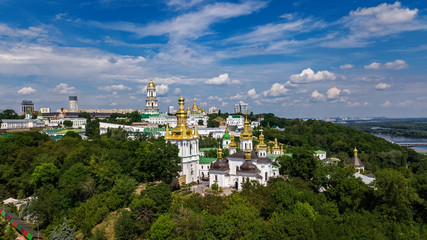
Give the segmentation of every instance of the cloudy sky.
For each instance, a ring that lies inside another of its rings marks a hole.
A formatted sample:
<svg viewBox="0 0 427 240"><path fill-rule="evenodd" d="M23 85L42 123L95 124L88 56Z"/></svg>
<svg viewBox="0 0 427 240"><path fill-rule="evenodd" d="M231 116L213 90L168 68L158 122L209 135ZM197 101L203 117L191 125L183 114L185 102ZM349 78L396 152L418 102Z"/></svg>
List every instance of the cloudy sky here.
<svg viewBox="0 0 427 240"><path fill-rule="evenodd" d="M145 101L144 88L152 77L158 89L161 111L166 111L168 105L177 105L177 98L181 88L188 104L195 98L206 108L217 106L224 112L232 112L235 103L242 100L249 103L253 113L271 112L284 117L381 116L392 117L427 117L427 2L423 0L389 1L367 0L350 1L326 0L306 0L294 1L272 0L226 1L192 0L136 1L131 0L65 1L40 1L0 0L0 109L12 108L18 111L21 100L32 100L37 110L41 107L49 107L53 110L68 106L68 95L78 95L80 108L126 108L143 109Z"/></svg>

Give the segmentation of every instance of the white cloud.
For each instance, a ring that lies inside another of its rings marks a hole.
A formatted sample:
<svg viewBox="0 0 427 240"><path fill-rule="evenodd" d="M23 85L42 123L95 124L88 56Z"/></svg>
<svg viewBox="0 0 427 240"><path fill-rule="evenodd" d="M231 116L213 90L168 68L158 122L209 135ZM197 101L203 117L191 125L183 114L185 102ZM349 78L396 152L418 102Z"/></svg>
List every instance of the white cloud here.
<svg viewBox="0 0 427 240"><path fill-rule="evenodd" d="M195 39L208 33L208 28L213 24L220 21L231 18L249 14L265 6L266 2L254 1L247 1L240 4L230 3L215 3L206 5L196 11L180 15L172 19L161 22L149 24L145 26L127 22L114 22L110 23L90 22L94 26L102 28L135 33L141 37L150 36L156 36L167 35L173 39ZM183 1L174 1L179 2L183 3Z"/></svg>
<svg viewBox="0 0 427 240"><path fill-rule="evenodd" d="M342 93L351 94L351 91L349 89L348 89L341 90L344 92Z"/></svg>
<svg viewBox="0 0 427 240"><path fill-rule="evenodd" d="M115 106L119 105L115 102L114 102L109 105L111 106Z"/></svg>
<svg viewBox="0 0 427 240"><path fill-rule="evenodd" d="M374 62L368 65L364 66L364 68L369 70L372 69L379 69L383 66L382 65L381 63Z"/></svg>
<svg viewBox="0 0 427 240"><path fill-rule="evenodd" d="M230 100L241 99L243 100L246 99L246 96L239 93L235 95L230 97Z"/></svg>
<svg viewBox="0 0 427 240"><path fill-rule="evenodd" d="M31 94L36 92L36 89L34 89L31 87L24 87L20 89L16 92L19 94L21 94L26 95Z"/></svg>
<svg viewBox="0 0 427 240"><path fill-rule="evenodd" d="M251 89L247 92L247 94L250 98L254 99L258 98L258 94L257 96L255 88Z"/></svg>
<svg viewBox="0 0 427 240"><path fill-rule="evenodd" d="M411 10L408 8L401 8L401 2L395 2L394 4L390 4L384 3L379 5L375 7L365 8L359 8L355 11L350 11L350 16L370 16L369 20L365 24L368 28L369 31L376 31L380 30L386 26L384 25L403 23L411 22L414 19L418 12L418 9Z"/></svg>
<svg viewBox="0 0 427 240"><path fill-rule="evenodd" d="M375 88L375 89L379 90L383 90L391 87L392 86L386 83L380 83L376 85Z"/></svg>
<svg viewBox="0 0 427 240"><path fill-rule="evenodd" d="M290 88L296 88L300 85L292 83L291 81L287 81L284 85L285 87Z"/></svg>
<svg viewBox="0 0 427 240"><path fill-rule="evenodd" d="M182 88L175 88L174 93L174 94L179 95L181 94Z"/></svg>
<svg viewBox="0 0 427 240"><path fill-rule="evenodd" d="M205 81L204 83L208 85L225 85L234 84L238 84L241 82L238 80L231 80L229 77L228 73L223 73L225 74L222 74L217 77L215 77L211 79Z"/></svg>
<svg viewBox="0 0 427 240"><path fill-rule="evenodd" d="M326 71L319 71L316 73L310 68L308 68L303 70L300 74L294 74L290 76L290 81L293 83L307 83L316 81L329 80L335 80L336 78L335 74L331 72L324 70Z"/></svg>
<svg viewBox="0 0 427 240"><path fill-rule="evenodd" d="M401 102L397 105L401 107L405 107L414 106L415 102L411 100L408 100Z"/></svg>
<svg viewBox="0 0 427 240"><path fill-rule="evenodd" d="M160 95L161 96L166 94L169 90L169 88L167 84L161 84L156 86L156 91L157 95Z"/></svg>
<svg viewBox="0 0 427 240"><path fill-rule="evenodd" d="M386 101L382 104L380 105L383 107L388 107L392 106L392 103L391 102L387 100L388 101Z"/></svg>
<svg viewBox="0 0 427 240"><path fill-rule="evenodd" d="M340 68L341 69L350 69L356 67L354 65L350 64L343 64L345 65L341 65Z"/></svg>
<svg viewBox="0 0 427 240"><path fill-rule="evenodd" d="M317 91L318 90L316 90L312 92L311 97L314 101L322 102L325 101L325 96Z"/></svg>
<svg viewBox="0 0 427 240"><path fill-rule="evenodd" d="M385 68L393 70L399 70L408 68L410 66L403 60L396 60L393 62L388 62L384 64Z"/></svg>
<svg viewBox="0 0 427 240"><path fill-rule="evenodd" d="M53 89L51 90L56 93L65 95L68 94L72 94L76 93L76 91L75 87L69 86L65 83L60 83Z"/></svg>
<svg viewBox="0 0 427 240"><path fill-rule="evenodd" d="M103 91L109 92L114 91L118 91L131 90L131 88L126 86L122 84L118 84L120 85L113 85L102 87L98 87L98 90Z"/></svg>
<svg viewBox="0 0 427 240"><path fill-rule="evenodd" d="M328 99L335 99L339 97L341 92L341 90L335 87L328 89L328 91L326 93Z"/></svg>
<svg viewBox="0 0 427 240"><path fill-rule="evenodd" d="M361 47L377 42L378 41L371 41L372 38L380 37L407 31L425 30L427 27L423 21L424 20L416 20L418 9L402 8L400 2L396 2L393 4L384 3L374 7L364 8L359 8L355 11L351 11L349 15L344 17L336 22L349 29L349 33L338 31L332 33L336 38L320 45L334 48Z"/></svg>
<svg viewBox="0 0 427 240"><path fill-rule="evenodd" d="M367 102L354 102L349 101L348 100L347 105L351 107L366 106L370 104Z"/></svg>
<svg viewBox="0 0 427 240"><path fill-rule="evenodd" d="M273 97L282 96L288 94L289 90L284 87L284 84L274 83L269 90L263 92L264 97L265 96L269 96Z"/></svg>
<svg viewBox="0 0 427 240"><path fill-rule="evenodd" d="M384 64L380 63L374 62L368 65L364 66L364 68L369 70L376 69L381 69L398 70L405 69L409 67L409 66L404 60L400 60L398 59L393 62L388 62Z"/></svg>
<svg viewBox="0 0 427 240"><path fill-rule="evenodd" d="M204 1L202 0L169 0L166 4L171 7L174 7L180 10L181 9L187 9L199 4L200 3Z"/></svg>
<svg viewBox="0 0 427 240"><path fill-rule="evenodd" d="M209 95L208 100L214 100L223 101L222 98L221 98L217 96L210 96Z"/></svg>

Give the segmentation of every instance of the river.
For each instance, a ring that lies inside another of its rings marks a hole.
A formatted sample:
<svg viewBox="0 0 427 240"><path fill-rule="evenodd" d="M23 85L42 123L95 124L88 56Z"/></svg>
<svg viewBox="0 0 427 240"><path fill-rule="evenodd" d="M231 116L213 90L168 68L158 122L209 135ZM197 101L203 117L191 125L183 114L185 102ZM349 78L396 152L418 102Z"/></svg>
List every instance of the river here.
<svg viewBox="0 0 427 240"><path fill-rule="evenodd" d="M394 137L390 135L376 134L372 134L374 135L383 138L388 141L395 142L393 143L406 142L427 142L427 139L420 139L401 137ZM418 147L410 147L413 149L418 152L423 153L427 153L427 146L420 146Z"/></svg>

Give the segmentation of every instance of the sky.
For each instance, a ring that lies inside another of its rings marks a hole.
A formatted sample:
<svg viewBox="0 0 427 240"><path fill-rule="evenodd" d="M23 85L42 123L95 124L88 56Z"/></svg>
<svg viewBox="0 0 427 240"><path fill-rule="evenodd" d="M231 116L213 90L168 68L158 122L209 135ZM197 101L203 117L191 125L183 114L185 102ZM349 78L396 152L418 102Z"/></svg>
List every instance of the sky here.
<svg viewBox="0 0 427 240"><path fill-rule="evenodd" d="M427 117L427 0L400 1L354 0L302 0L296 1L274 0L223 1L195 0L164 0L152 1L114 0L80 1L76 0L42 1L0 0L0 109L19 109L22 100L33 100L36 110L46 106L54 110L68 107L68 96L78 96L79 108L123 108L144 109L147 85L151 77L157 88L160 110L165 113L169 104L176 107L180 91L191 106L194 99L206 109L216 106L223 112L233 112L234 104L244 100L255 114L270 112L282 117L293 118L346 117Z"/></svg>

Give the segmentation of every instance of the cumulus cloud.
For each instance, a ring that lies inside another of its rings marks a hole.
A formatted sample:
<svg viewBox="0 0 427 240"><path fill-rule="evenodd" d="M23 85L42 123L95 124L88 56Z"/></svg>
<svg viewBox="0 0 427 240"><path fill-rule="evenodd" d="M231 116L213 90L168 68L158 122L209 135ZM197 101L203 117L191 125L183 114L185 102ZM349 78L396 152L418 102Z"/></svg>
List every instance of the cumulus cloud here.
<svg viewBox="0 0 427 240"><path fill-rule="evenodd" d="M350 69L356 67L354 65L350 64L343 64L345 65L341 65L340 68L341 69Z"/></svg>
<svg viewBox="0 0 427 240"><path fill-rule="evenodd" d="M316 73L310 68L308 68L303 70L300 74L294 74L290 76L290 81L293 83L306 83L318 81L327 80L335 80L336 78L335 74L331 72L324 70L326 71L319 71Z"/></svg>
<svg viewBox="0 0 427 240"><path fill-rule="evenodd" d="M375 88L375 89L379 90L383 90L391 87L392 86L386 83L380 83L376 85Z"/></svg>
<svg viewBox="0 0 427 240"><path fill-rule="evenodd" d="M161 84L156 86L156 91L157 95L160 95L161 96L166 94L169 90L169 88L167 84Z"/></svg>
<svg viewBox="0 0 427 240"><path fill-rule="evenodd" d="M335 87L328 89L328 91L326 93L328 99L335 99L339 97L341 92L341 90Z"/></svg>
<svg viewBox="0 0 427 240"><path fill-rule="evenodd" d="M68 84L64 83L59 83L52 91L58 94L62 94L64 95L68 94L72 94L76 93L76 91L75 87L69 86Z"/></svg>
<svg viewBox="0 0 427 240"><path fill-rule="evenodd" d="M385 68L393 70L399 70L408 68L409 65L403 60L396 60L393 62L388 62L384 64Z"/></svg>
<svg viewBox="0 0 427 240"><path fill-rule="evenodd" d="M253 99L255 99L259 96L256 94L256 92L255 88L251 89L247 92L247 94L248 96Z"/></svg>
<svg viewBox="0 0 427 240"><path fill-rule="evenodd" d="M24 87L20 89L16 92L19 94L21 94L26 95L31 94L36 92L36 89L34 89L31 87Z"/></svg>
<svg viewBox="0 0 427 240"><path fill-rule="evenodd" d="M386 101L382 104L380 105L383 107L388 107L392 106L392 103L388 100Z"/></svg>
<svg viewBox="0 0 427 240"><path fill-rule="evenodd" d="M217 96L210 96L209 95L208 100L215 100L222 101L222 98L221 98Z"/></svg>
<svg viewBox="0 0 427 240"><path fill-rule="evenodd" d="M264 97L265 96L269 96L273 97L282 96L288 94L289 90L284 87L284 84L274 83L269 90L263 92Z"/></svg>
<svg viewBox="0 0 427 240"><path fill-rule="evenodd" d="M225 74L222 74L217 77L215 77L211 79L205 81L204 83L208 85L225 85L234 84L238 84L241 82L238 80L231 80L229 77L228 73L223 73Z"/></svg>
<svg viewBox="0 0 427 240"><path fill-rule="evenodd" d="M409 67L409 66L404 60L400 60L398 59L393 62L388 62L384 64L376 62L374 62L368 65L364 66L365 69L370 70L382 69L397 70L405 69Z"/></svg>
<svg viewBox="0 0 427 240"><path fill-rule="evenodd" d="M300 85L292 83L291 81L287 81L284 85L284 87L289 88L296 88Z"/></svg>
<svg viewBox="0 0 427 240"><path fill-rule="evenodd" d="M118 91L131 90L131 88L126 86L122 84L118 84L120 85L113 85L101 87L98 87L98 90L103 91L109 92L114 91Z"/></svg>
<svg viewBox="0 0 427 240"><path fill-rule="evenodd" d="M325 96L317 91L318 90L314 90L311 95L312 100L319 102L321 102L325 101Z"/></svg>
<svg viewBox="0 0 427 240"><path fill-rule="evenodd" d="M239 93L235 95L230 97L231 100L240 99L246 99L246 96Z"/></svg>
<svg viewBox="0 0 427 240"><path fill-rule="evenodd" d="M350 11L350 16L365 16L370 17L369 21L365 22L365 26L367 26L369 31L375 31L382 30L386 25L411 22L414 19L418 12L418 9L411 10L408 8L401 8L401 2L395 2L394 4L390 4L384 3L379 5L375 7L365 8L359 8L355 11Z"/></svg>
<svg viewBox="0 0 427 240"><path fill-rule="evenodd" d="M348 89L341 90L344 92L342 93L351 94L351 91L349 89Z"/></svg>

